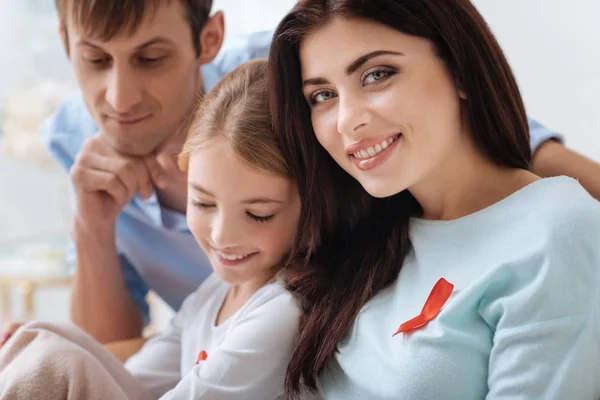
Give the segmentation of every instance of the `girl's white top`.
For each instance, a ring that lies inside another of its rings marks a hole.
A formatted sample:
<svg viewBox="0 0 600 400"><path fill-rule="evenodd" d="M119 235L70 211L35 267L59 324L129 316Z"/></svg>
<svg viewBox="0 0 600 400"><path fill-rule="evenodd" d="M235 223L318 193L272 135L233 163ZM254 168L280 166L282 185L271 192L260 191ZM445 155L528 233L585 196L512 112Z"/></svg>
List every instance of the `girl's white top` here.
<svg viewBox="0 0 600 400"><path fill-rule="evenodd" d="M286 370L297 334L300 311L296 301L280 282L269 283L256 292L237 312L219 326L215 325L217 316L230 286L213 273L196 291L187 297L182 306L165 331L149 340L140 351L126 362L126 368L159 399L233 399L266 400L283 398L283 386ZM206 358L198 361L200 352L206 352Z"/></svg>

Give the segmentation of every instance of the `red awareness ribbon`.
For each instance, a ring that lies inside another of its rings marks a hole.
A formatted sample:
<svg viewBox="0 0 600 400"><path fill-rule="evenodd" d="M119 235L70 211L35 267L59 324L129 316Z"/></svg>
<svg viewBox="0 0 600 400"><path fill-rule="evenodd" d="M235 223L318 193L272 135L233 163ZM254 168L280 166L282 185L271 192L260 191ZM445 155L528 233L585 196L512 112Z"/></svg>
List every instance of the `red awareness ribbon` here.
<svg viewBox="0 0 600 400"><path fill-rule="evenodd" d="M196 365L200 363L202 361L206 360L208 356L207 357L207 353L203 350L199 352L196 362Z"/></svg>
<svg viewBox="0 0 600 400"><path fill-rule="evenodd" d="M399 330L392 336L395 336L401 333L407 333L418 329L426 325L430 321L438 315L442 308L449 298L454 288L454 285L450 283L443 278L441 278L434 286L420 314L414 318L400 325Z"/></svg>

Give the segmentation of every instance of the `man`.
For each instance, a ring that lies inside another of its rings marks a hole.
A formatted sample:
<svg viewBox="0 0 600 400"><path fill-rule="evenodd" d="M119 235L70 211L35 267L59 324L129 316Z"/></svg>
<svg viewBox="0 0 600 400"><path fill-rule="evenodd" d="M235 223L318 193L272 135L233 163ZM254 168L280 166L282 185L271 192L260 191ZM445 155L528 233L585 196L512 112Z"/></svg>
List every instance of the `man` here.
<svg viewBox="0 0 600 400"><path fill-rule="evenodd" d="M66 103L43 127L43 136L51 152L70 173L77 201L73 222L74 257L75 271L72 300L72 320L102 343L135 339L124 347L110 346L123 359L139 348L143 325L148 321L148 306L144 299L150 288L177 311L186 296L196 288L211 271L208 261L188 230L185 218L186 194L186 176L176 168L175 157L184 142L188 119L196 104L197 97L211 89L221 76L251 58L267 56L271 37L268 32L253 35L224 48L217 58L224 35L223 13L209 16L212 0L179 0L175 1L121 0L56 0L61 24L60 33L82 92ZM531 120L533 171L544 176L567 174L580 179L596 198L600 198L599 166L569 150L552 139L558 136ZM16 327L11 326L5 337Z"/></svg>

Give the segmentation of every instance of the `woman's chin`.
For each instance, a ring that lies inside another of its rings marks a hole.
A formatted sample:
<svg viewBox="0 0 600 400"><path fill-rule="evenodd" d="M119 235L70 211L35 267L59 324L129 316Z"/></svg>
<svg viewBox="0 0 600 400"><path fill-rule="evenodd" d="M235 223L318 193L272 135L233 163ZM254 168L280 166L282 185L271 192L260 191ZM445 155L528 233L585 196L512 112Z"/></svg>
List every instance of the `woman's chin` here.
<svg viewBox="0 0 600 400"><path fill-rule="evenodd" d="M393 184L386 180L381 180L375 181L371 180L368 182L359 182L363 187L367 193L373 197L378 198L385 198L393 196L407 189L406 187L397 184Z"/></svg>

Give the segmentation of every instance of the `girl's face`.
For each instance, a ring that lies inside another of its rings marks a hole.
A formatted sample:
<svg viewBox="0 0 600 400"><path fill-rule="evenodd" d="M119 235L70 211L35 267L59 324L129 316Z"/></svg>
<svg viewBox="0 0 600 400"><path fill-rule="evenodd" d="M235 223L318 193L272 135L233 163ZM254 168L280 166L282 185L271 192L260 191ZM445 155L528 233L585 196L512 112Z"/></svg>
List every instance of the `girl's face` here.
<svg viewBox="0 0 600 400"><path fill-rule="evenodd" d="M374 197L385 197L398 193L436 175L439 180L459 145L470 135L464 135L461 120L460 99L465 97L457 87L443 60L436 55L434 46L426 39L407 35L379 23L356 19L336 19L311 33L301 42L300 55L304 95L310 106L312 122L318 141L344 170L356 179Z"/></svg>
<svg viewBox="0 0 600 400"><path fill-rule="evenodd" d="M289 251L298 225L300 214L300 200L295 185L288 179L253 168L234 154L222 138L211 140L206 147L191 152L188 173L188 196L187 219L190 230L210 259L215 272L224 280L234 285L251 284L261 286L273 277L276 270L273 269Z"/></svg>

